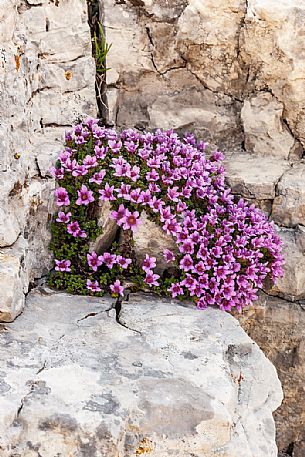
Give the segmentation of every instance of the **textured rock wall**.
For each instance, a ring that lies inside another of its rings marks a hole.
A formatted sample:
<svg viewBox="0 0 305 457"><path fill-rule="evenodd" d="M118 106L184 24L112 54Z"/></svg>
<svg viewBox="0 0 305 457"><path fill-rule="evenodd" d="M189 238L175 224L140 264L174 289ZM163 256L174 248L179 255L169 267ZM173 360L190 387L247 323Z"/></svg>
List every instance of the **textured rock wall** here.
<svg viewBox="0 0 305 457"><path fill-rule="evenodd" d="M90 34L87 19L87 8L85 0L2 0L0 10L0 188L0 319L11 320L22 310L25 294L31 281L47 272L50 266L50 254L47 248L49 240L48 220L54 184L48 173L49 168L56 156L63 140L65 127L80 115L85 113L94 115L96 111L94 85L95 70L91 52Z"/></svg>
<svg viewBox="0 0 305 457"><path fill-rule="evenodd" d="M284 399L282 405L275 413L278 446L283 452L280 456L290 455L294 457L305 457L305 439L304 435L305 421L305 406L304 391L305 369L305 303L301 306L280 299L276 297L262 296L258 303L238 317L241 324L247 332L259 345L277 368L284 392Z"/></svg>
<svg viewBox="0 0 305 457"><path fill-rule="evenodd" d="M280 448L292 454L292 448L301 449L305 448L304 419L300 411L305 408L301 393L298 408L290 389L290 372L285 369L287 337L282 331L285 321L289 332L289 322L303 319L302 301L305 297L305 163L304 155L305 137L305 41L304 37L305 5L298 0L160 0L99 0L108 43L113 43L106 64L111 68L107 73L108 122L119 127L136 126L140 128L173 127L181 131L190 130L226 152L227 179L234 192L257 204L276 223L284 244L286 262L284 278L268 293L295 302L295 306L277 299L267 301L266 312L269 317L262 327L260 308L255 308L251 319L252 335L272 358L279 371L286 390L286 401L277 417ZM300 369L293 379L300 393L304 385L304 359L299 359ZM286 311L280 320L276 318L276 305L284 302ZM285 419L289 425L283 426Z"/></svg>

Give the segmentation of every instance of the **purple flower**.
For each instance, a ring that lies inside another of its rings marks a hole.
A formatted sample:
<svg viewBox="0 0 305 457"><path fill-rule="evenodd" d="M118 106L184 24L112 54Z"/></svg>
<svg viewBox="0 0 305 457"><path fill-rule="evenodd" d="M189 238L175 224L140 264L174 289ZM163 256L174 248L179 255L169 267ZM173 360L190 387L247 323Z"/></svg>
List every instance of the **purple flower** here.
<svg viewBox="0 0 305 457"><path fill-rule="evenodd" d="M76 200L76 204L79 205L88 205L92 202L94 201L93 192L87 188L87 186L83 184L81 187L80 191L77 191L78 195L78 199Z"/></svg>
<svg viewBox="0 0 305 457"><path fill-rule="evenodd" d="M96 157L101 160L105 159L106 155L108 151L108 147L100 147L96 145L94 149Z"/></svg>
<svg viewBox="0 0 305 457"><path fill-rule="evenodd" d="M120 156L120 157L116 159L117 158L112 159L113 165L111 165L109 166L115 169L114 177L115 176L119 177L130 176L130 172L131 168L130 164L124 159Z"/></svg>
<svg viewBox="0 0 305 457"><path fill-rule="evenodd" d="M72 176L76 177L81 176L87 175L88 171L85 165L76 165L73 170L72 172Z"/></svg>
<svg viewBox="0 0 305 457"><path fill-rule="evenodd" d="M131 180L135 182L137 181L140 175L140 169L139 167L135 165L128 171L127 176L130 177Z"/></svg>
<svg viewBox="0 0 305 457"><path fill-rule="evenodd" d="M62 180L64 177L64 168L55 168L53 165L50 169L50 172L52 176L58 180Z"/></svg>
<svg viewBox="0 0 305 457"><path fill-rule="evenodd" d="M102 256L98 256L96 252L92 251L92 253L88 253L87 256L88 265L92 268L93 271L97 271L97 269L103 262L103 258Z"/></svg>
<svg viewBox="0 0 305 457"><path fill-rule="evenodd" d="M147 182L148 181L154 181L152 182L159 180L159 176L158 172L154 169L151 170L153 171L148 172L146 175Z"/></svg>
<svg viewBox="0 0 305 457"><path fill-rule="evenodd" d="M120 226L124 223L124 219L126 215L126 211L127 211L123 204L120 204L118 210L116 211L112 211L110 215L112 219L113 219L118 223L116 224Z"/></svg>
<svg viewBox="0 0 305 457"><path fill-rule="evenodd" d="M67 227L67 232L73 236L75 237L79 237L84 238L87 236L85 232L84 231L80 229L79 223L76 221L72 221L74 222L69 223Z"/></svg>
<svg viewBox="0 0 305 457"><path fill-rule="evenodd" d="M115 284L110 285L110 289L112 293L116 296L124 296L124 288L121 284L120 280L117 280L113 283Z"/></svg>
<svg viewBox="0 0 305 457"><path fill-rule="evenodd" d="M140 188L139 188L132 190L130 193L130 201L134 203L141 203L143 198L142 196L142 192Z"/></svg>
<svg viewBox="0 0 305 457"><path fill-rule="evenodd" d="M127 269L132 262L132 260L118 255L116 258L116 262L121 268L126 269Z"/></svg>
<svg viewBox="0 0 305 457"><path fill-rule="evenodd" d="M102 182L106 174L106 170L103 169L93 175L89 180L89 182L92 182L98 185L100 185Z"/></svg>
<svg viewBox="0 0 305 457"><path fill-rule="evenodd" d="M127 209L126 210L125 215L122 219L123 225L123 229L126 230L130 230L135 231L138 226L140 222L139 217L139 212L136 211L132 213Z"/></svg>
<svg viewBox="0 0 305 457"><path fill-rule="evenodd" d="M55 192L56 202L57 206L69 206L70 204L70 202L67 190L65 188L61 187L60 187L55 190Z"/></svg>
<svg viewBox="0 0 305 457"><path fill-rule="evenodd" d="M175 256L172 251L168 250L170 249L167 249L163 250L163 255L167 263L169 263L175 261Z"/></svg>
<svg viewBox="0 0 305 457"><path fill-rule="evenodd" d="M116 262L116 255L106 252L101 256L101 258L103 263L110 269L112 269L113 266Z"/></svg>
<svg viewBox="0 0 305 457"><path fill-rule="evenodd" d="M71 272L71 267L70 269L71 263L71 261L69 260L56 260L55 258L55 262L56 264L55 269L56 271L67 272Z"/></svg>
<svg viewBox="0 0 305 457"><path fill-rule="evenodd" d="M99 190L100 195L99 199L102 201L111 201L115 200L115 198L113 194L114 190L114 186L109 186L108 182L107 184L106 182L105 188L101 190Z"/></svg>
<svg viewBox="0 0 305 457"><path fill-rule="evenodd" d="M97 166L97 158L95 156L87 155L86 156L83 161L83 165L87 168L92 168Z"/></svg>
<svg viewBox="0 0 305 457"><path fill-rule="evenodd" d="M218 151L215 151L211 154L210 159L212 161L222 161L224 160L224 156L223 153L222 153Z"/></svg>
<svg viewBox="0 0 305 457"><path fill-rule="evenodd" d="M203 310L207 308L207 304L204 298L200 298L197 302L197 308Z"/></svg>
<svg viewBox="0 0 305 457"><path fill-rule="evenodd" d="M120 141L113 140L109 140L108 143L109 148L111 149L113 153L116 153L120 151L118 150L120 150L122 146L122 142Z"/></svg>
<svg viewBox="0 0 305 457"><path fill-rule="evenodd" d="M168 290L171 294L172 298L174 298L178 296L183 294L183 289L179 283L175 283L171 285L171 286Z"/></svg>
<svg viewBox="0 0 305 457"><path fill-rule="evenodd" d="M180 252L186 254L193 254L194 252L194 242L189 239L187 239L183 241L181 246L179 248Z"/></svg>
<svg viewBox="0 0 305 457"><path fill-rule="evenodd" d="M70 160L71 155L71 151L65 150L66 151L62 151L59 155L58 158L62 165L64 165L69 158Z"/></svg>
<svg viewBox="0 0 305 457"><path fill-rule="evenodd" d="M126 184L122 183L120 189L116 190L118 198L124 198L126 200L130 200L130 192L131 186Z"/></svg>
<svg viewBox="0 0 305 457"><path fill-rule="evenodd" d="M143 204L149 204L150 202L152 197L151 196L151 192L148 190L144 191L142 191L141 194L141 200Z"/></svg>
<svg viewBox="0 0 305 457"><path fill-rule="evenodd" d="M142 268L146 273L150 271L151 270L156 267L156 259L155 257L151 257L147 254L146 253L145 258L142 263Z"/></svg>
<svg viewBox="0 0 305 457"><path fill-rule="evenodd" d="M174 218L169 220L166 220L162 228L166 233L171 235L175 235L181 231L181 227Z"/></svg>
<svg viewBox="0 0 305 457"><path fill-rule="evenodd" d="M172 187L174 188L168 188L167 193L167 195L168 199L174 202L178 202L179 201L178 198L180 194L178 191L178 187L176 186Z"/></svg>
<svg viewBox="0 0 305 457"><path fill-rule="evenodd" d="M191 256L187 254L181 259L180 264L180 268L185 271L187 271L192 270L193 266L193 261Z"/></svg>
<svg viewBox="0 0 305 457"><path fill-rule="evenodd" d="M161 189L160 188L155 182L151 182L148 187L148 190L152 193L156 193L160 192Z"/></svg>
<svg viewBox="0 0 305 457"><path fill-rule="evenodd" d="M159 286L158 279L161 277L158 275L153 273L153 271L148 270L147 272L146 270L146 275L144 279L144 282L149 285L149 287L155 286Z"/></svg>
<svg viewBox="0 0 305 457"><path fill-rule="evenodd" d="M63 166L68 172L72 173L77 166L78 165L76 160L72 160L68 158L63 164Z"/></svg>
<svg viewBox="0 0 305 457"><path fill-rule="evenodd" d="M93 281L89 279L87 279L87 289L93 292L99 292L103 289L101 289L99 284L98 281Z"/></svg>
<svg viewBox="0 0 305 457"><path fill-rule="evenodd" d="M155 212L160 212L161 208L166 204L160 199L156 199L158 198L155 196L153 196L148 204L153 210Z"/></svg>
<svg viewBox="0 0 305 457"><path fill-rule="evenodd" d="M186 274L186 278L182 281L181 280L181 285L186 287L187 289L191 291L197 286L197 282L194 277L190 274Z"/></svg>
<svg viewBox="0 0 305 457"><path fill-rule="evenodd" d="M61 211L60 211L57 216L56 221L62 223L68 223L70 221L71 213L72 212L65 213Z"/></svg>
<svg viewBox="0 0 305 457"><path fill-rule="evenodd" d="M205 272L206 271L206 267L203 261L199 261L194 267L193 270L193 272L199 275L203 275Z"/></svg>
<svg viewBox="0 0 305 457"><path fill-rule="evenodd" d="M176 211L179 213L180 213L186 210L187 208L187 204L184 202L179 202L176 207Z"/></svg>

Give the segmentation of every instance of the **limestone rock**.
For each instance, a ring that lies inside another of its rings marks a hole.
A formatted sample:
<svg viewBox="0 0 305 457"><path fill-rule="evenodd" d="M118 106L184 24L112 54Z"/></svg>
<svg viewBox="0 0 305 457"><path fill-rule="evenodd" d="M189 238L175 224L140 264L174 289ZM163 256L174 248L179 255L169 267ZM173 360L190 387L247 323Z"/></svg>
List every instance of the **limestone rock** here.
<svg viewBox="0 0 305 457"><path fill-rule="evenodd" d="M299 224L305 225L305 163L298 163L289 170L284 173L279 182L277 188L277 195L273 202L272 217L278 224L288 227L293 227Z"/></svg>
<svg viewBox="0 0 305 457"><path fill-rule="evenodd" d="M305 347L304 343L305 333L305 316L304 305L288 302L275 297L269 297L262 293L258 302L252 307L243 310L242 314L235 315L243 327L276 366L284 391L284 399L282 405L274 414L277 432L277 441L279 450L284 452L293 446L293 454L297 457L303 457L305 446L305 431L303 426L305 419L305 399L303 394L305 371Z"/></svg>
<svg viewBox="0 0 305 457"><path fill-rule="evenodd" d="M213 29L215 23L211 23L211 16L215 21L222 6L215 12L215 3L208 2L205 15L200 16L194 1L188 6L185 0L176 0L169 5L165 2L155 1L119 3L114 0L101 1L102 15L101 20L105 26L107 42L112 44L111 52L107 55L107 65L111 69L106 73L107 83L111 88L111 96L109 109L110 123L120 127L159 128L174 128L180 131L191 130L213 144L223 149L238 148L242 140L242 132L238 115L241 105L237 99L233 100L227 92L213 90L198 73L200 68L210 75L216 60L211 63L212 54L204 56L206 47L204 37L200 35L200 43L194 43L194 34L198 35L198 30L204 31L209 23ZM238 5L233 6L233 0L226 10L227 18L224 22L229 26L232 22L231 35L235 35L238 28L238 20L242 15L242 9L238 13ZM235 48L236 40L231 47L227 30L222 36L225 41L231 67L231 78L238 78L239 71L231 64L236 57ZM223 55L220 60L220 51L225 43L219 43L217 61L223 70ZM128 61L123 57L128 54ZM213 30L219 35L219 30Z"/></svg>
<svg viewBox="0 0 305 457"><path fill-rule="evenodd" d="M295 142L294 138L282 122L283 104L279 102L269 92L262 92L257 95L252 97L248 100L245 100L241 111L241 118L245 134L245 149L249 152L265 156L274 156L278 158L288 159Z"/></svg>
<svg viewBox="0 0 305 457"><path fill-rule="evenodd" d="M288 2L273 0L268 1L260 0L249 0L242 35L241 58L249 70L249 82L252 86L252 90L263 90L267 87L284 106L285 118L293 135L301 141L304 147L305 141L305 120L303 110L305 95L304 89L305 79L305 70L303 25L305 14L305 4L296 0L292 0Z"/></svg>
<svg viewBox="0 0 305 457"><path fill-rule="evenodd" d="M283 242L283 254L285 261L283 278L277 280L276 285L272 287L270 293L275 294L292 301L303 299L305 298L305 232L304 227L300 227L295 230L283 228L279 230L279 234Z"/></svg>
<svg viewBox="0 0 305 457"><path fill-rule="evenodd" d="M283 160L281 161L275 158L269 157L262 157L258 155L244 154L227 154L225 162L225 166L227 181L233 192L249 199L262 200L270 200L274 199L276 192L276 185L279 180L285 171L289 170L289 163Z"/></svg>
<svg viewBox="0 0 305 457"><path fill-rule="evenodd" d="M102 230L102 234L97 237L95 241L91 243L90 248L90 252L94 251L100 254L108 250L115 239L117 233L118 227L115 220L110 217L111 209L110 202L104 201L98 210L98 225Z"/></svg>
<svg viewBox="0 0 305 457"><path fill-rule="evenodd" d="M13 247L9 247L0 249L0 270L1 298L0 321L9 322L15 319L21 312L23 308L25 299L24 293L26 293L28 289L28 279L24 271L23 263L24 261L26 250L26 241L20 237Z"/></svg>
<svg viewBox="0 0 305 457"><path fill-rule="evenodd" d="M174 240L170 235L166 234L162 228L155 223L149 220L145 212L142 212L140 219L141 222L133 234L134 246L134 250L137 258L141 263L147 254L157 259L155 271L156 273L161 274L169 267L163 256L163 250L168 249L177 252L177 246Z"/></svg>
<svg viewBox="0 0 305 457"><path fill-rule="evenodd" d="M12 245L17 239L20 233L20 229L19 226L18 221L14 213L6 205L0 206L0 220L3 221L0 227L0 247L4 247Z"/></svg>
<svg viewBox="0 0 305 457"><path fill-rule="evenodd" d="M146 453L152 456L201 457L223 456L238 457L242 448L243 457L275 457L277 453L272 412L282 401L281 387L274 368L254 342L244 333L235 319L227 314L215 309L200 312L190 305L182 305L172 301L132 295L129 303L124 304L120 320L125 326L116 321L114 310L108 311L112 304L109 298L99 299L58 294L43 289L29 293L24 314L12 324L5 325L0 334L2 367L0 388L1 450L3 457L9 457L13 448L15 454L27 457L83 454L91 457L123 455L129 457Z"/></svg>
<svg viewBox="0 0 305 457"><path fill-rule="evenodd" d="M246 77L238 56L240 29L245 15L246 5L244 0L207 0L203 2L196 0L189 0L177 23L177 45L179 52L187 63L187 67L213 92L232 94L239 96L243 89Z"/></svg>
<svg viewBox="0 0 305 457"><path fill-rule="evenodd" d="M11 320L21 311L24 298L22 294L26 292L30 281L47 273L51 265L51 255L48 249L50 234L48 222L52 209L54 181L50 177L49 170L63 144L64 130L80 116L96 114L96 107L94 80L95 70L91 52L91 40L87 17L87 6L85 0L45 1L30 0L30 1L5 0L1 2L0 21L0 109L1 115L0 138L0 247L6 261L1 261L0 292L0 319ZM19 255L19 243L22 239L22 255Z"/></svg>

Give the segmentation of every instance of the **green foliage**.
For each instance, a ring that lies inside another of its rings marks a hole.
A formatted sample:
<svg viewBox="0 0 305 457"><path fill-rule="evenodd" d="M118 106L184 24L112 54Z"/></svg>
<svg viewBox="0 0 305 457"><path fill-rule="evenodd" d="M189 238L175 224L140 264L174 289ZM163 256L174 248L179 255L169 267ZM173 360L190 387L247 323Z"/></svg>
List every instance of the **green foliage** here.
<svg viewBox="0 0 305 457"><path fill-rule="evenodd" d="M105 35L103 29L102 25L98 22L98 28L99 32L97 35L94 31L93 41L94 49L94 54L96 65L96 70L97 74L105 73L110 68L106 68L106 57L112 45L107 43Z"/></svg>

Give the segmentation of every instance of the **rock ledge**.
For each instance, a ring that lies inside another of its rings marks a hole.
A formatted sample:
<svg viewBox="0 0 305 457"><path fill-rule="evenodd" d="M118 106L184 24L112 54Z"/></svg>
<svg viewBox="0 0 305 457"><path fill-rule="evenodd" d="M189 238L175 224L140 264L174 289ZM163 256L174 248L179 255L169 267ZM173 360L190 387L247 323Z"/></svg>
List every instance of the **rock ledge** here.
<svg viewBox="0 0 305 457"><path fill-rule="evenodd" d="M44 289L35 290L29 294L25 311L15 322L3 325L0 330L2 367L0 373L0 454L4 457L79 457L131 457L144 454L154 457L216 457L276 457L275 432L272 413L281 403L282 391L275 369L255 343L249 338L232 316L215 309L200 312L190 306L150 296L134 295L123 306L118 323L112 298L77 297Z"/></svg>

